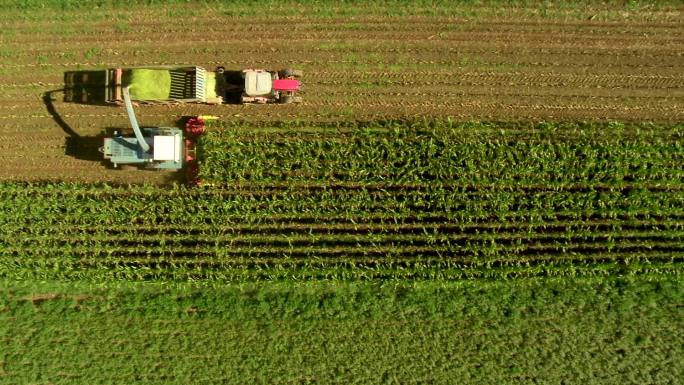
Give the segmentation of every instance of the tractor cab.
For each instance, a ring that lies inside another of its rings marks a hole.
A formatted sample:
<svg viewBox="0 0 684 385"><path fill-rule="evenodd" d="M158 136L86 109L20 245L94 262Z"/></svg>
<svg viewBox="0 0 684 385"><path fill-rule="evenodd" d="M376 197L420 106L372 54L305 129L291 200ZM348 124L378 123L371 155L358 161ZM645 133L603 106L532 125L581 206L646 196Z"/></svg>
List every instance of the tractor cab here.
<svg viewBox="0 0 684 385"><path fill-rule="evenodd" d="M153 136L153 143L152 150L153 148L152 159L155 161L170 161L179 162L182 156L181 152L182 150L182 133L177 133L174 135L157 135Z"/></svg>
<svg viewBox="0 0 684 385"><path fill-rule="evenodd" d="M261 96L267 96L273 91L273 81L271 73L264 71L247 71L244 73L245 81L245 86L244 90L245 95L250 97Z"/></svg>

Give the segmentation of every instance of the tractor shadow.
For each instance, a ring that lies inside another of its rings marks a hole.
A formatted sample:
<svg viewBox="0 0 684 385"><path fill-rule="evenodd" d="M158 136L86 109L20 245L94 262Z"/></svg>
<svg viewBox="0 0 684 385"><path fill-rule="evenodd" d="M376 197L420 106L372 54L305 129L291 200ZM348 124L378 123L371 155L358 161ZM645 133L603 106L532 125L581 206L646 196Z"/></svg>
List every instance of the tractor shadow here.
<svg viewBox="0 0 684 385"><path fill-rule="evenodd" d="M65 154L72 157L80 160L84 160L96 162L100 162L104 164L103 155L99 150L103 143L105 136L104 134L96 136L76 137L65 137Z"/></svg>

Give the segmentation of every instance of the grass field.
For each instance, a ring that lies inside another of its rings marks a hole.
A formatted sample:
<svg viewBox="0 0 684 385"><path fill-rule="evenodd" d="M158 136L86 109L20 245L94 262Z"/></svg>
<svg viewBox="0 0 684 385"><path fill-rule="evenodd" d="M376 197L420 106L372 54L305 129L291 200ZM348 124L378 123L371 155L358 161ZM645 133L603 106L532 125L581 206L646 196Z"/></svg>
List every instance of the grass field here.
<svg viewBox="0 0 684 385"><path fill-rule="evenodd" d="M235 286L149 285L122 283L116 285L52 284L42 283L3 285L4 294L0 299L0 337L3 343L1 380L5 383L136 383L155 384L278 383L309 384L430 383L434 384L512 382L615 384L624 382L674 384L684 375L682 341L682 286L677 278L660 275L635 279L569 279L447 283L423 282L380 285L368 283L277 283Z"/></svg>
<svg viewBox="0 0 684 385"><path fill-rule="evenodd" d="M684 110L684 33L681 2L391 1L380 2L266 1L257 4L233 1L10 0L0 3L0 347L0 384L643 384L678 384L684 376L684 263L684 149L682 145ZM98 150L105 132L128 128L123 108L63 101L64 72L146 64L185 64L234 69L252 67L305 69L302 105L140 106L136 111L141 125L172 125L186 115L207 114L219 116L198 144L202 185L194 189L177 184L182 176L167 172L107 169Z"/></svg>

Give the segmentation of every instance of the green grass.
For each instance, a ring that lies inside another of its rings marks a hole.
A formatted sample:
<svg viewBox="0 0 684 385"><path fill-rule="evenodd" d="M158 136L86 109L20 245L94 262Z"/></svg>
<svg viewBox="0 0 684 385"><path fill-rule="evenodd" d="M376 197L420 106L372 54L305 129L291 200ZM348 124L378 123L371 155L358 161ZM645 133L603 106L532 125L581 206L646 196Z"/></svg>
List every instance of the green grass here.
<svg viewBox="0 0 684 385"><path fill-rule="evenodd" d="M409 284L333 283L230 285L209 286L108 283L98 285L0 281L0 383L98 384L103 383L186 384L242 384L246 383L321 384L454 383L477 384L522 382L583 384L640 383L675 384L684 374L682 339L684 335L683 288L677 277L643 277L636 279L574 279L460 283L425 282Z"/></svg>
<svg viewBox="0 0 684 385"><path fill-rule="evenodd" d="M481 18L505 18L514 15L540 19L563 20L583 20L592 15L598 20L620 20L642 18L650 19L658 16L657 12L678 10L681 1L675 0L645 1L615 1L609 2L593 0L552 2L533 0L496 0L474 1L423 0L419 1L393 0L366 2L356 0L342 2L329 0L321 1L299 0L280 1L270 0L260 2L260 8L241 1L204 0L194 3L192 8L206 10L229 17L249 17L261 15L264 8L274 11L281 16L296 16L304 13L309 17L323 18L342 17L354 17L370 15L387 15L396 17L415 16L427 16ZM8 0L2 2L0 9L5 11L5 17L16 16L26 20L39 20L43 11L63 13L54 16L65 22L77 17L80 12L90 12L89 18L101 20L101 10L136 10L158 8L160 14L173 15L185 15L189 12L185 8L188 1L180 0L105 0L89 1L67 0ZM348 28L355 28L354 23L349 23Z"/></svg>

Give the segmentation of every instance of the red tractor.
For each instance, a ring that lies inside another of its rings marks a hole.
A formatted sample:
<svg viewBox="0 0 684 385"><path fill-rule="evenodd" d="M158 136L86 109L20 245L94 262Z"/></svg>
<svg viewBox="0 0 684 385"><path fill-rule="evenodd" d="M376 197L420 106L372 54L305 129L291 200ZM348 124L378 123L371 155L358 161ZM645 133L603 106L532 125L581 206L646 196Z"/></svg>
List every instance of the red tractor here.
<svg viewBox="0 0 684 385"><path fill-rule="evenodd" d="M301 70L286 69L279 71L269 71L261 69L247 69L240 71L226 71L224 67L218 67L216 71L217 75L217 91L223 97L225 102L242 103L280 103L285 104L301 102L301 98L295 94L302 88L300 79L303 74Z"/></svg>

